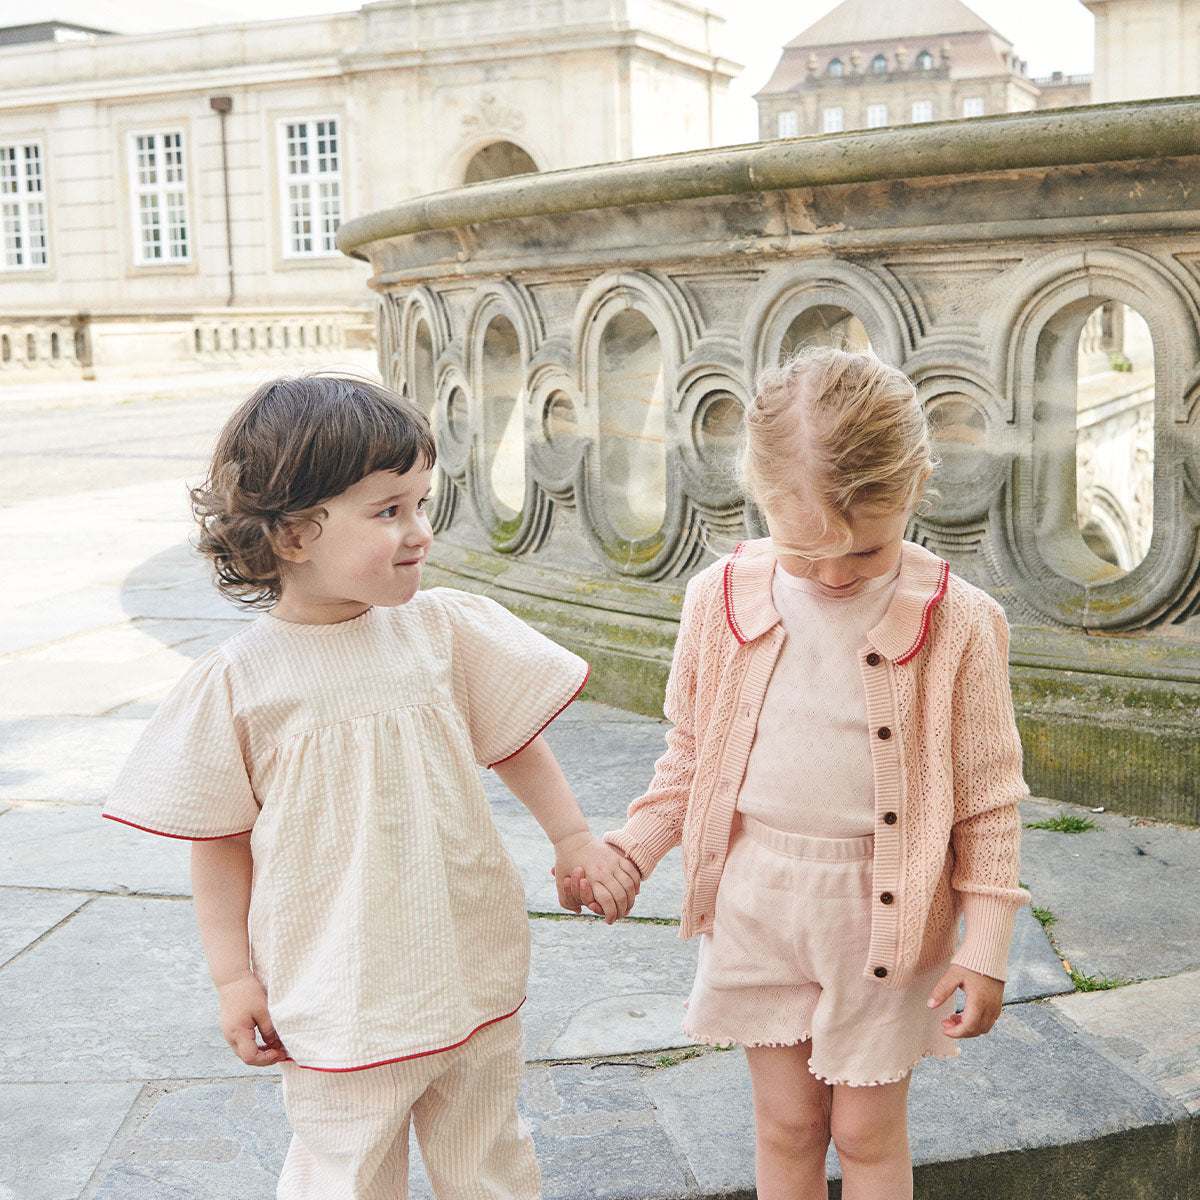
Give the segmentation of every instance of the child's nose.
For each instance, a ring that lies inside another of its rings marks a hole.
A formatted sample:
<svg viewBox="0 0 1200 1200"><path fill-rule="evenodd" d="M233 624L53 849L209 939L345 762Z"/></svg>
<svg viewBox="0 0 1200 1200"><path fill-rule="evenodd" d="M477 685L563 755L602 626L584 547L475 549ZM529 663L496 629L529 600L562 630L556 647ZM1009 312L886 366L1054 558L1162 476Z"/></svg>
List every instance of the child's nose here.
<svg viewBox="0 0 1200 1200"><path fill-rule="evenodd" d="M818 580L827 586L834 587L843 586L855 579L853 568L843 560L838 558L816 560L815 569Z"/></svg>

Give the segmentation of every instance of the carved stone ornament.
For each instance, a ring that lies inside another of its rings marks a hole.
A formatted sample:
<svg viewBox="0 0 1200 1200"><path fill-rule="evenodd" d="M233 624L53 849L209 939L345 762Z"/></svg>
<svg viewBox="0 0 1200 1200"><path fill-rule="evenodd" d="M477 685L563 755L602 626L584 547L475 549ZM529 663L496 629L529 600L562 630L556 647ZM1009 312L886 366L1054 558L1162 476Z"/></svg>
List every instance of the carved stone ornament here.
<svg viewBox="0 0 1200 1200"><path fill-rule="evenodd" d="M520 130L525 125L525 116L519 109L507 104L493 93L485 93L480 98L474 109L465 114L462 120L464 130L472 135L486 130Z"/></svg>

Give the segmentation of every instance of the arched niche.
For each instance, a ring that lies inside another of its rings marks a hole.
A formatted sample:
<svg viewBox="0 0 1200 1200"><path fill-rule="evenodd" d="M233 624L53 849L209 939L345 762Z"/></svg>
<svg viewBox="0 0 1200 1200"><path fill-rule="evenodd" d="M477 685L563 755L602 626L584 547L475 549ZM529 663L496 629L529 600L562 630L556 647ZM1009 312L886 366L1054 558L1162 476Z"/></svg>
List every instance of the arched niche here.
<svg viewBox="0 0 1200 1200"><path fill-rule="evenodd" d="M467 184L538 172L539 168L528 152L515 143L505 140L497 140L486 145L474 153L466 165L463 182Z"/></svg>

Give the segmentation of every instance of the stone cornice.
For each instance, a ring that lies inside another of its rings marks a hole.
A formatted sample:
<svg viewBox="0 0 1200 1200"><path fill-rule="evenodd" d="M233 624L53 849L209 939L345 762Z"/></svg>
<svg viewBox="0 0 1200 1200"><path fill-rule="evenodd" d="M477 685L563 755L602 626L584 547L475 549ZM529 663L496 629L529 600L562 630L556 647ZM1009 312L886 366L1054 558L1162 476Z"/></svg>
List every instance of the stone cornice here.
<svg viewBox="0 0 1200 1200"><path fill-rule="evenodd" d="M1193 97L998 116L746 145L517 177L464 187L417 198L343 223L336 240L343 253L366 259L363 247L378 240L437 230L452 230L489 222L627 206L829 185L1198 155L1200 151L1200 98Z"/></svg>

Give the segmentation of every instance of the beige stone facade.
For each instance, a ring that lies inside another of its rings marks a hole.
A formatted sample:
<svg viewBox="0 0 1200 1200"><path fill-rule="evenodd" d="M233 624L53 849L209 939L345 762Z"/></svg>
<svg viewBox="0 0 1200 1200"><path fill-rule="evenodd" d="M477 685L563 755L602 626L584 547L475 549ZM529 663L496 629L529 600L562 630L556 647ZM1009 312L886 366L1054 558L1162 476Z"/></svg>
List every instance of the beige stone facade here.
<svg viewBox="0 0 1200 1200"><path fill-rule="evenodd" d="M1034 80L1009 41L958 0L896 0L885 7L872 0L847 0L785 45L774 74L758 95L761 139L833 133L847 130L948 120L1089 103L1090 77L1056 75Z"/></svg>
<svg viewBox="0 0 1200 1200"><path fill-rule="evenodd" d="M332 237L341 220L417 195L520 170L544 170L712 145L734 67L716 52L720 18L688 0L383 0L351 13L155 34L0 46L0 384L49 372L117 371L325 351L371 336L363 267L338 253Z"/></svg>
<svg viewBox="0 0 1200 1200"><path fill-rule="evenodd" d="M1200 94L1200 0L1082 0L1096 17L1096 58L1093 94L1096 103L1166 96Z"/></svg>

